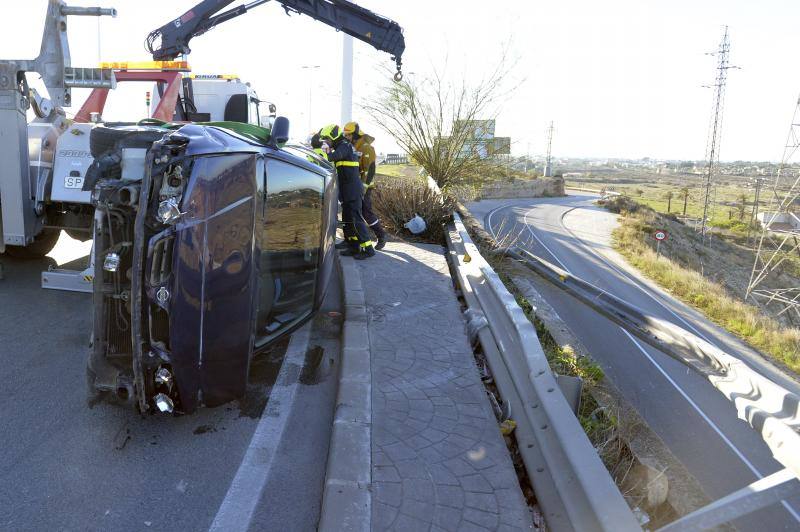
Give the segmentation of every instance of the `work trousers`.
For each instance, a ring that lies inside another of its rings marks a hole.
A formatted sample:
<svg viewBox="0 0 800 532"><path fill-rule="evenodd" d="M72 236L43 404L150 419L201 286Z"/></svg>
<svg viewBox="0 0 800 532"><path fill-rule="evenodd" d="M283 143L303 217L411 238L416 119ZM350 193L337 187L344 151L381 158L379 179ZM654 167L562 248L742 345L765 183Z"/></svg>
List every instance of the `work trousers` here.
<svg viewBox="0 0 800 532"><path fill-rule="evenodd" d="M375 235L378 240L385 240L386 234L382 226L378 217L373 210L371 197L373 189L369 187L364 194L362 204L362 211L363 217L366 223Z"/></svg>
<svg viewBox="0 0 800 532"><path fill-rule="evenodd" d="M354 247L371 241L369 229L364 219L362 209L363 200L362 189L362 184L360 179L355 178L343 177L340 180L342 207L342 217L344 225L344 231L345 237L348 243L352 243Z"/></svg>

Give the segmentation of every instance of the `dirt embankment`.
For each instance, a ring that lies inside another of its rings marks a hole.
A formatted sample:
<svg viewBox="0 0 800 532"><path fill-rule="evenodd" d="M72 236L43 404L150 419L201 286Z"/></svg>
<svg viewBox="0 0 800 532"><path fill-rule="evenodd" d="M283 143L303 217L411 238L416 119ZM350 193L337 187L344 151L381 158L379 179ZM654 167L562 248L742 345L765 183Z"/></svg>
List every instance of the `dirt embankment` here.
<svg viewBox="0 0 800 532"><path fill-rule="evenodd" d="M710 320L741 338L754 348L795 374L800 373L800 330L793 323L797 318L786 313L776 317L779 308L772 306L763 308L742 300L749 280L754 257L752 250L717 235L708 236L704 244L700 235L671 216L662 215L625 197L615 197L604 202L608 209L622 214L620 226L613 233L614 248L635 268L679 299L703 312ZM799 280L784 273L782 277L776 277L765 282L764 286L796 286ZM656 242L652 235L658 230L666 230L671 236L661 244L661 257L655 252Z"/></svg>

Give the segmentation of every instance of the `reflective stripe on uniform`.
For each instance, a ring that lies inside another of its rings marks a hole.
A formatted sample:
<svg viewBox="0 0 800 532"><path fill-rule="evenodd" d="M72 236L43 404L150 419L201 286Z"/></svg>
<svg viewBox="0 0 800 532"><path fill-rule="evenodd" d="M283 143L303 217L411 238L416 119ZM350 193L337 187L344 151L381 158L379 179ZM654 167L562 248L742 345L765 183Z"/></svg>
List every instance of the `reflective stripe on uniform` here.
<svg viewBox="0 0 800 532"><path fill-rule="evenodd" d="M372 247L374 244L375 243L371 241L367 241L360 244L360 248L364 249L368 247Z"/></svg>
<svg viewBox="0 0 800 532"><path fill-rule="evenodd" d="M379 223L380 221L381 220L377 219L372 223L371 223L367 225L371 227Z"/></svg>
<svg viewBox="0 0 800 532"><path fill-rule="evenodd" d="M334 164L338 167L342 166L353 167L358 167L359 163L355 161L339 161Z"/></svg>

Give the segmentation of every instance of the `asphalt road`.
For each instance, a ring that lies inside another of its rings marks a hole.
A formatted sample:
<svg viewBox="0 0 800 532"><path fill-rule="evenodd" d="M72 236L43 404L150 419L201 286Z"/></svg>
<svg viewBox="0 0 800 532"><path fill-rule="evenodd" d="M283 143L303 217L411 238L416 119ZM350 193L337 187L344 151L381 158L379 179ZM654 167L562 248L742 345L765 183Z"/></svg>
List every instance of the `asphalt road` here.
<svg viewBox="0 0 800 532"><path fill-rule="evenodd" d="M89 295L40 289L38 276L53 260L19 261L0 255L5 267L5 280L0 280L0 524L0 530L28 531L53 530L208 530L212 522L233 530L222 517L221 505L252 504L251 519L235 524L255 529L316 530L334 405L339 323L323 314L314 323L308 340L288 363L287 341L254 361L246 400L184 416L139 416L131 409L108 405L86 406L85 368L88 345L91 301ZM258 478L240 466L247 454L260 458L267 449L273 459ZM243 486L256 481L259 489L240 495ZM281 400L272 400L279 388Z"/></svg>
<svg viewBox="0 0 800 532"><path fill-rule="evenodd" d="M588 348L609 377L678 458L697 479L708 497L719 498L781 469L758 434L737 417L734 407L702 377L659 351L646 345L557 288L542 281L541 293ZM700 335L727 351L740 357L758 371L798 394L800 385L735 338L713 325L695 311L670 296L629 268L610 247L610 233L616 223L616 216L591 204L597 196L575 192L569 197L504 200L485 200L468 205L471 211L492 232L508 243L515 242L551 262L660 318L671 321ZM800 526L800 496L737 519L734 524L741 530L798 530Z"/></svg>

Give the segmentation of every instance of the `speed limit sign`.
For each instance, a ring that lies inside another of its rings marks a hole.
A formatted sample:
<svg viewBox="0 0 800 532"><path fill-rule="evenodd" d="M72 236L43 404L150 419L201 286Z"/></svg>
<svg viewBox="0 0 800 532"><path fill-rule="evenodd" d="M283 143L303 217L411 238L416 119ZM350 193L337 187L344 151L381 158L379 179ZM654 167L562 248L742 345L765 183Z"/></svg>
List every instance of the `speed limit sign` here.
<svg viewBox="0 0 800 532"><path fill-rule="evenodd" d="M666 240L668 235L666 231L662 230L658 230L654 233L654 237L657 241L661 241Z"/></svg>

